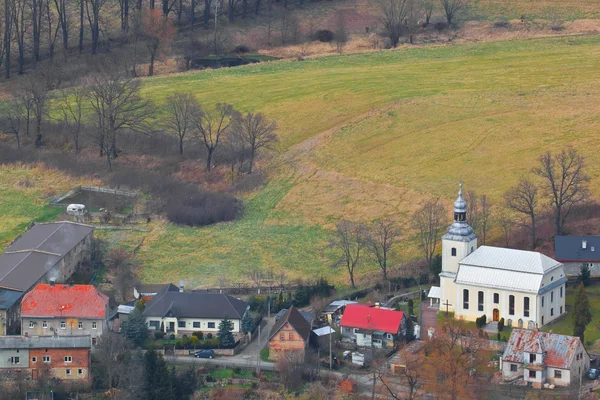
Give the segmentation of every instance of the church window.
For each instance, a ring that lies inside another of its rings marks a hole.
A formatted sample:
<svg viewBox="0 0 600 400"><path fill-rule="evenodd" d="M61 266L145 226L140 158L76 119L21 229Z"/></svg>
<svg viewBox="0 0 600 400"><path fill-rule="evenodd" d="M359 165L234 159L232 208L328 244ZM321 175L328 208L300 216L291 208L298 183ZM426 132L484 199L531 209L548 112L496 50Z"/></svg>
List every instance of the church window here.
<svg viewBox="0 0 600 400"><path fill-rule="evenodd" d="M551 303L552 303L554 299L554 297L553 293L554 295L553 290L550 295L551 295L551 301L550 299Z"/></svg>
<svg viewBox="0 0 600 400"><path fill-rule="evenodd" d="M451 254L452 256L456 256L457 255L457 251L456 248L452 248L451 250Z"/></svg>
<svg viewBox="0 0 600 400"><path fill-rule="evenodd" d="M484 311L484 293L483 291L479 291L478 294L478 311Z"/></svg>
<svg viewBox="0 0 600 400"><path fill-rule="evenodd" d="M542 296L541 299L541 306L544 307L544 302L545 304L544 297L545 296Z"/></svg>
<svg viewBox="0 0 600 400"><path fill-rule="evenodd" d="M561 286L559 291L560 293L560 298L564 297L563 296L563 287Z"/></svg>
<svg viewBox="0 0 600 400"><path fill-rule="evenodd" d="M515 299L514 295L510 295L509 298L509 315L514 315L515 311Z"/></svg>
<svg viewBox="0 0 600 400"><path fill-rule="evenodd" d="M554 314L554 310L552 307L550 311L551 311L551 316L555 315Z"/></svg>
<svg viewBox="0 0 600 400"><path fill-rule="evenodd" d="M499 294L494 292L493 297L494 304L499 304Z"/></svg>
<svg viewBox="0 0 600 400"><path fill-rule="evenodd" d="M468 309L469 307L469 291L468 289L464 289L463 292L463 309Z"/></svg>
<svg viewBox="0 0 600 400"><path fill-rule="evenodd" d="M525 317L529 317L530 309L530 301L529 297L524 297L524 315Z"/></svg>

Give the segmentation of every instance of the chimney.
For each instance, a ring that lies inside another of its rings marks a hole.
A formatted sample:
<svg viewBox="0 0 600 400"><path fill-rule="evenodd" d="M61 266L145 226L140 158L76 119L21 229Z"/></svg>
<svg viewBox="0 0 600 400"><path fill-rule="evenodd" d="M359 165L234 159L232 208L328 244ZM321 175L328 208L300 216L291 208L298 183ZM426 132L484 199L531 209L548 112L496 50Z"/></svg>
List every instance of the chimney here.
<svg viewBox="0 0 600 400"><path fill-rule="evenodd" d="M54 287L55 281L56 280L52 279L50 281L50 287Z"/></svg>
<svg viewBox="0 0 600 400"><path fill-rule="evenodd" d="M587 247L587 241L583 240L585 241L582 241L582 249L586 249Z"/></svg>

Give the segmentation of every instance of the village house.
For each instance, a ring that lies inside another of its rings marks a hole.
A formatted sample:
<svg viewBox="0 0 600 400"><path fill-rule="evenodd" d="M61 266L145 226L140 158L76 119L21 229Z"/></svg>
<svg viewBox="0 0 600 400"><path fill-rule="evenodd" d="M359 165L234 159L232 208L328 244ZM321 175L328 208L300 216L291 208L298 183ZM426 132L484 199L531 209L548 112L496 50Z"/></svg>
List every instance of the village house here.
<svg viewBox="0 0 600 400"><path fill-rule="evenodd" d="M352 341L361 347L371 347L380 348L393 347L395 341L406 337L407 329L407 321L403 312L359 303L355 304L347 305L340 322L342 337Z"/></svg>
<svg viewBox="0 0 600 400"><path fill-rule="evenodd" d="M279 318L271 330L268 340L269 352L269 359L276 361L285 356L293 355L297 361L304 360L306 351L308 347L311 331L311 325L296 307L291 306L284 315Z"/></svg>
<svg viewBox="0 0 600 400"><path fill-rule="evenodd" d="M323 310L322 314L325 315L328 324L333 325L339 325L339 321L341 316L344 312L346 306L350 304L354 304L358 302L355 301L341 300L337 300L332 302Z"/></svg>
<svg viewBox="0 0 600 400"><path fill-rule="evenodd" d="M249 310L246 302L224 294L212 293L190 292L171 291L166 287L159 293L146 305L144 313L148 326L152 330L162 330L167 333L180 334L190 334L197 331L201 331L205 333L217 333L220 321L226 317L233 323L233 333L241 333L241 321L244 315Z"/></svg>
<svg viewBox="0 0 600 400"><path fill-rule="evenodd" d="M534 330L515 329L513 330L500 362L500 368L504 381L522 379L536 388L540 388L546 383L558 386L568 386L579 381L581 374L585 374L589 370L590 364L590 358L579 338Z"/></svg>
<svg viewBox="0 0 600 400"><path fill-rule="evenodd" d="M600 277L600 236L565 236L557 235L555 238L555 258L564 265L565 274L568 276L575 276L579 275L581 267L585 264L590 270L591 276L596 277Z"/></svg>
<svg viewBox="0 0 600 400"><path fill-rule="evenodd" d="M24 378L36 380L46 376L66 382L73 382L90 383L91 350L91 339L90 335L58 336L0 336L0 376L11 378L17 370L26 374Z"/></svg>
<svg viewBox="0 0 600 400"><path fill-rule="evenodd" d="M147 303L159 293L165 291L172 291L174 292L183 291L183 287L178 287L171 283L167 284L143 284L139 283L134 286L134 299L141 300L145 303Z"/></svg>
<svg viewBox="0 0 600 400"><path fill-rule="evenodd" d="M79 285L57 284L39 284L24 296L21 305L21 331L23 335L32 336L43 335L76 336L90 335L93 345L106 329L107 319L109 308L109 300L107 296L100 292L92 285Z"/></svg>
<svg viewBox="0 0 600 400"><path fill-rule="evenodd" d="M561 263L537 252L485 246L477 248L477 237L467 222L467 203L462 199L462 185L454 205L454 221L442 239L442 271L440 275L440 287L430 290L429 295L440 306L440 312L453 312L455 316L472 322L485 314L488 321L496 322L503 318L506 325L532 329L548 324L565 313L566 285L567 280Z"/></svg>
<svg viewBox="0 0 600 400"><path fill-rule="evenodd" d="M57 282L65 282L77 271L83 271L90 267L91 248L93 237L93 226L64 221L53 223L43 223L35 224L11 244L0 257L0 321L0 335L19 333L20 326L20 297L38 283Z"/></svg>

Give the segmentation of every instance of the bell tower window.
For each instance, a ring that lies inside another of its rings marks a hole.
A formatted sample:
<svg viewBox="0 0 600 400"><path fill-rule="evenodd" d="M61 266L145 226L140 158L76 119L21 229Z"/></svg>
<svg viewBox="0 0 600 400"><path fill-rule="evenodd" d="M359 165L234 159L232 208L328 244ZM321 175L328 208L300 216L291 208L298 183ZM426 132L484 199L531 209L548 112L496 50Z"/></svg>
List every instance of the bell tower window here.
<svg viewBox="0 0 600 400"><path fill-rule="evenodd" d="M452 256L456 256L457 254L457 250L456 248L452 248L451 250L451 254Z"/></svg>

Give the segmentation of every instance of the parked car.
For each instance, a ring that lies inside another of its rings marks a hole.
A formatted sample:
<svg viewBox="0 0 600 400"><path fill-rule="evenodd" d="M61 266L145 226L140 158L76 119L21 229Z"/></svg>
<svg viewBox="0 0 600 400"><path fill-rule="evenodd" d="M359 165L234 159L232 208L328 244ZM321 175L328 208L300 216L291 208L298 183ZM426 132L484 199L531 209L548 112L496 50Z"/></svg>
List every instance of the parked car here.
<svg viewBox="0 0 600 400"><path fill-rule="evenodd" d="M209 349L210 350L203 350L197 351L194 355L194 357L199 358L206 358L210 359L214 358L215 354L214 351Z"/></svg>
<svg viewBox="0 0 600 400"><path fill-rule="evenodd" d="M588 375L588 379L593 380L598 379L599 376L600 378L600 369L593 368L589 370Z"/></svg>

